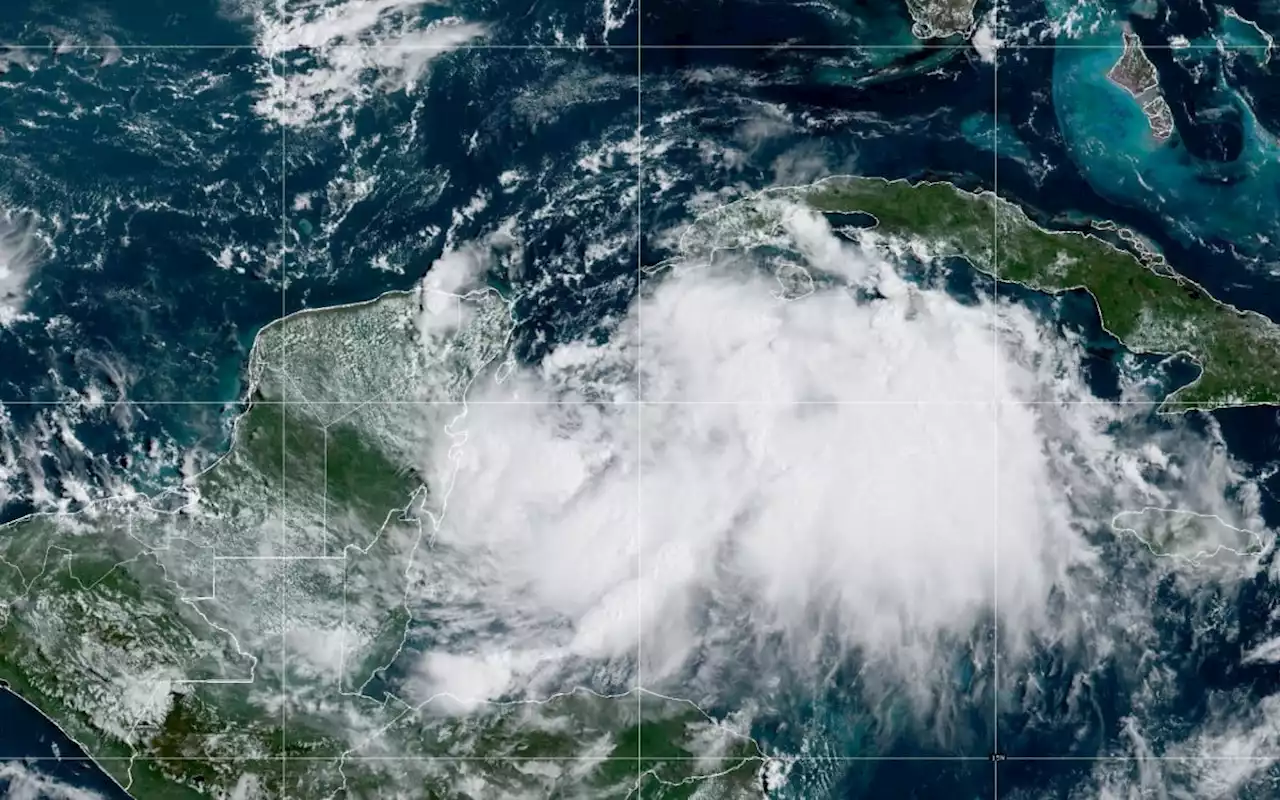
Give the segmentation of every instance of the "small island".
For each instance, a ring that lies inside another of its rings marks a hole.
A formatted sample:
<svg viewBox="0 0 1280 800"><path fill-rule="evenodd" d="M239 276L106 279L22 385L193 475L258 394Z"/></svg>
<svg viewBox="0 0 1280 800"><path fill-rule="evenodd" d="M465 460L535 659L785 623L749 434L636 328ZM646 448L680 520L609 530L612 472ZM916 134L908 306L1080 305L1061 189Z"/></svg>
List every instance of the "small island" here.
<svg viewBox="0 0 1280 800"><path fill-rule="evenodd" d="M913 21L912 33L919 39L942 38L967 32L973 28L975 21L973 12L977 0L907 0L907 7Z"/></svg>
<svg viewBox="0 0 1280 800"><path fill-rule="evenodd" d="M1220 36L1219 43L1227 52L1244 54L1250 56L1261 66L1266 66L1270 61L1275 45L1274 37L1257 23L1245 17L1230 6L1222 6L1221 11Z"/></svg>
<svg viewBox="0 0 1280 800"><path fill-rule="evenodd" d="M1149 123L1154 136L1161 140L1166 139L1173 133L1173 122L1171 109L1160 91L1156 68L1143 51L1139 37L1129 29L1123 32L1123 52L1119 59L1106 74L1108 79L1128 92L1140 106Z"/></svg>

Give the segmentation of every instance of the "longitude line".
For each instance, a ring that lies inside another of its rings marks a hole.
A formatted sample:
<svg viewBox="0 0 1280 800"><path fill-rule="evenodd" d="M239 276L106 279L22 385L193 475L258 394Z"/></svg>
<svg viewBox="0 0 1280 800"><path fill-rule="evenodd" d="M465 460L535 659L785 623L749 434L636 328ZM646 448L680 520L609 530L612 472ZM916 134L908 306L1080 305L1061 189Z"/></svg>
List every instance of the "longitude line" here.
<svg viewBox="0 0 1280 800"><path fill-rule="evenodd" d="M998 161L998 78L1001 42L994 46L993 81L993 238L992 245L993 297L993 392L995 463L993 487L994 523L993 570L995 585L993 595L993 753L999 753L999 642L998 638L999 540L999 413L1002 403L999 392L998 281L999 174ZM620 49L636 50L637 100L637 188L636 225L637 295L643 278L642 235L643 179L643 49L642 0L637 0L637 44L633 49L623 45ZM643 454L641 449L637 467L637 654L637 703L638 725L642 723L643 700L643 550ZM282 120L280 135L281 154L280 199L281 204L280 301L281 317L287 316L287 252L288 230L287 190L287 127ZM287 782L287 614L285 608L285 582L281 579L281 792L285 793ZM289 403L287 381L281 381L281 472L280 519L282 556L287 550L287 412ZM642 371L643 345L642 304L637 303L637 407L642 412L644 407ZM563 49L556 46L465 46L461 49ZM643 775L643 736L637 736L637 792ZM287 339L281 336L279 368L283 377L287 372ZM1064 49L1073 45L1011 45L1006 49ZM123 49L206 49L199 46L134 46ZM278 61L281 81L287 90L286 64L282 56L273 56L273 64ZM643 412L637 416L637 443L643 448ZM659 44L646 46L661 49L701 49L697 45L685 47ZM993 761L993 778L998 798L998 760ZM705 49L756 49L751 46L722 46L705 47ZM1089 49L1079 44L1073 49ZM872 49L874 45L854 49ZM210 401L222 406L224 401Z"/></svg>
<svg viewBox="0 0 1280 800"><path fill-rule="evenodd" d="M287 718L288 702L287 679L287 621L285 589L287 565L281 565L276 575L280 583L281 633L281 797L287 799ZM287 448L286 436L288 413L287 340L282 331L281 338L281 354L279 367L281 374L281 475L280 520L281 556L288 552L287 531L287 482L286 478ZM280 285L281 319L287 315L287 228L288 223L286 197L287 164L286 145L287 126L282 114L280 121L281 170L280 181L281 246L280 257ZM280 60L282 92L288 92L287 66L281 53Z"/></svg>
<svg viewBox="0 0 1280 800"><path fill-rule="evenodd" d="M642 215L644 184L643 169L644 147L643 124L643 0L637 0L636 21L636 75L637 79L636 120L636 167L637 171L636 228L636 281L637 345L636 361L637 435L637 509L636 551L637 649L636 673L637 705L637 732L641 731L643 722L643 647L644 621L643 522L644 518L643 491L643 424L644 416L643 383L643 305L641 294L643 280ZM639 800L643 800L643 735L637 735L636 768L636 792Z"/></svg>
<svg viewBox="0 0 1280 800"><path fill-rule="evenodd" d="M998 73L1002 44L996 41L993 73L993 239L992 244L993 298L993 393L995 461L993 488L994 518L993 572L995 585L993 595L993 753L999 753L999 641L998 637L999 561L999 414L1002 404L999 392L998 281L999 174L998 161ZM642 277L643 131L643 71L642 0L637 0L637 71L637 194L636 223L637 295L640 290ZM642 722L643 614L643 553L640 545L643 535L643 450L637 463L637 623L638 645L637 670L637 702L638 722ZM281 579L281 792L287 792L287 614L285 610L285 582ZM281 251L280 255L281 317L287 315L287 242L288 238L286 126L282 120L280 134L281 156ZM282 556L287 550L287 413L289 402L287 381L281 381L281 475L280 518ZM638 303L637 368L637 407L642 412L644 408L642 370L643 344L642 305ZM120 49L240 49L235 46L125 46ZM1088 49L1092 46L1064 44L1038 45L1014 45L1006 49ZM564 49L556 46L466 46L462 49ZM643 773L643 736L637 736L637 792ZM287 339L281 336L279 368L283 376L287 371ZM643 412L637 415L637 441L643 447ZM287 88L285 60L277 55L281 79ZM998 759L993 761L993 785L998 799ZM648 46L661 49L700 49L696 46L657 45ZM712 46L705 49L757 49L749 46ZM40 49L44 47L16 45L16 49ZM1199 45L1168 49L1200 49ZM1022 760L1055 760L1053 758L1027 759ZM1252 46L1242 46L1235 49L1246 50ZM223 400L210 403L223 406ZM10 404L27 404L20 400ZM1059 760L1078 760L1068 757Z"/></svg>
<svg viewBox="0 0 1280 800"><path fill-rule="evenodd" d="M996 37L993 53L992 150L993 154L992 241L993 302L992 321L993 351L992 374L993 412L993 539L992 550L993 562L992 701L992 784L993 800L999 799L999 782L998 777L1000 761L999 738L999 608L1000 470L1000 413L1001 409L999 339L999 270L998 247L999 212L999 163L998 159L999 123L998 105L1000 53L998 4L993 12Z"/></svg>

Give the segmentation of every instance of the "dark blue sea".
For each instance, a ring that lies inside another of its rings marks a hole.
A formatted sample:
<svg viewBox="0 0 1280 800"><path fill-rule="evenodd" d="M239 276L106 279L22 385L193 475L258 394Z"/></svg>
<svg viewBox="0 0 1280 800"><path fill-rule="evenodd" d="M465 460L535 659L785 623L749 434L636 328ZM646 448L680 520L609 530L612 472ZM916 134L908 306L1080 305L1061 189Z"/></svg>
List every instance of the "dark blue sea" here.
<svg viewBox="0 0 1280 800"><path fill-rule="evenodd" d="M918 42L901 0L799 4L774 0L647 0L641 4L466 0L446 5L400 2L377 23L318 34L315 22L349 1L10 0L0 11L0 510L6 519L124 489L153 489L199 469L226 447L230 421L245 402L244 366L256 332L283 313L369 298L413 285L444 251L471 243L501 250L495 231L516 230L523 247L501 253L518 296L519 356L534 360L557 342L589 336L629 304L637 289L635 263L661 263L700 191L803 182L834 172L949 181L1014 199L1044 226L1083 230L1105 219L1145 237L1175 268L1226 302L1280 319L1280 84L1271 52L1230 25L1217 4L1183 2L1086 6L1087 27L1054 27L1070 8L1061 0L977 5L982 35ZM1164 711L1188 729L1207 717L1208 688L1254 698L1277 690L1275 669L1239 666L1240 649L1276 634L1274 588L1259 581L1238 598L1202 598L1200 608L1169 598L1165 636L1186 683ZM837 789L846 797L990 798L995 784L1066 797L1083 766L1072 763L888 762L850 768ZM1003 720L975 709L969 744L985 742L998 724L1008 753L1107 753L1124 713L1120 674L1096 676L1087 700L1101 710L1096 727L1041 725L1062 695ZM1138 104L1105 79L1126 26L1138 34L1156 69L1177 130L1167 144L1154 142ZM1023 293L1087 342L1089 376L1099 397L1115 397L1117 345L1084 295L1052 304ZM1280 450L1280 419L1274 409L1250 408L1214 413L1232 453L1264 470ZM15 758L77 751L21 702L0 692L0 750ZM77 761L40 762L40 769L64 781L118 797L109 781ZM1235 2L1231 6L1263 31L1280 36L1280 4ZM548 274L577 276L572 289L519 293ZM351 51L389 41L419 48L354 58ZM901 743L883 755L939 757ZM1079 667L1045 654L1047 674ZM786 731L761 730L760 739L786 747ZM974 45L992 37L1006 42L996 53ZM776 118L774 130L759 129L762 107ZM1267 494L1266 516L1277 522L1276 495ZM440 40L432 30L471 25ZM1173 370L1170 387L1195 376Z"/></svg>
<svg viewBox="0 0 1280 800"><path fill-rule="evenodd" d="M22 771L37 773L56 783L88 789L105 798L117 799L130 797L116 782L104 774L80 747L38 711L8 689L0 689L0 719L5 720L0 730L0 764L13 766L15 762ZM14 782L0 779L0 794L7 796L10 791L17 792Z"/></svg>

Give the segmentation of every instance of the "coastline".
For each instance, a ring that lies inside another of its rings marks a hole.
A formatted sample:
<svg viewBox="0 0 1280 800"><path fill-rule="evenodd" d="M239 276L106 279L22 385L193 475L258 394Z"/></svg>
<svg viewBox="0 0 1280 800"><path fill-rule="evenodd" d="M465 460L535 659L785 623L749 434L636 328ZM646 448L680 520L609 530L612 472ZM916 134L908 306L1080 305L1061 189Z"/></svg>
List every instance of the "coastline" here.
<svg viewBox="0 0 1280 800"><path fill-rule="evenodd" d="M0 706L8 723L0 739L5 749L0 755L0 762L18 761L36 765L40 774L80 788L90 790L112 800L134 800L133 795L89 751L54 719L13 688L9 681L0 680ZM33 753L15 753L7 751L19 731L22 739L31 742ZM46 731L33 731L33 726L21 720L14 721L14 710L20 714L25 713L38 725L47 727ZM62 741L47 742L48 754L36 754L37 749L45 749L46 737L58 737ZM43 766L52 763L64 769L48 770ZM78 775L71 773L79 765Z"/></svg>
<svg viewBox="0 0 1280 800"><path fill-rule="evenodd" d="M89 737L88 745L71 734L80 720L73 714L68 729L58 719L63 708L57 700L27 685L27 677L20 672L0 671L0 686L17 712L6 713L11 720L26 713L31 723L16 722L5 726L13 735L10 741L0 731L0 751L8 762L17 762L32 770L32 762L66 765L57 771L36 770L42 776L95 793L93 797L127 800L145 797L194 796L174 783L174 792L159 790L153 779L160 777L156 755L145 743L132 746L117 739ZM391 300L413 301L420 289L388 290L368 299L322 307L301 309L263 325L255 334L241 378L239 396L227 404L235 406L225 447L202 470L149 493L119 494L93 498L73 508L35 511L0 524L0 530L8 531L42 519L73 518L124 501L157 511L169 500L186 498L206 475L211 474L235 455L243 430L257 407L270 340L285 324L317 314L357 313ZM0 631L8 621L4 606L0 603ZM177 755L174 760L196 760ZM0 566L9 563L0 554ZM7 709L0 700L0 715ZM30 697L19 693L28 687Z"/></svg>
<svg viewBox="0 0 1280 800"><path fill-rule="evenodd" d="M981 201L989 199L997 216L1002 208L1020 218L1016 221L1027 230L1052 239L1078 237L1099 251L1131 260L1133 267L1164 281L1170 281L1195 290L1207 301L1225 313L1280 329L1279 324L1259 312L1243 309L1215 296L1204 286L1179 272L1157 253L1144 255L1120 247L1088 231L1050 229L1037 222L1018 204L1000 197L990 190L969 191L949 181L914 181L873 176L833 175L800 186L780 188L788 192L796 192L806 202L813 204L812 197L826 184L879 184L886 187L901 185L914 189L924 186L945 186L957 194ZM998 264L983 264L983 257L959 248L953 255L963 259L974 268L1001 283L1006 283L1051 296L1082 290L1094 303L1102 329L1132 353L1170 357L1184 356L1200 370L1195 380L1172 391L1160 401L1156 413L1177 415L1193 411L1209 412L1223 408L1263 406L1280 406L1280 398L1216 401L1179 399L1199 387L1209 370L1205 357L1184 347L1168 349L1146 346L1113 329L1115 322L1104 311L1098 288L1086 282L1071 282L1049 286L1033 277L1012 277L1000 272ZM1149 262L1151 254L1160 256L1159 262L1170 274L1159 273ZM880 220L873 212L863 211L877 221L871 228L880 228Z"/></svg>

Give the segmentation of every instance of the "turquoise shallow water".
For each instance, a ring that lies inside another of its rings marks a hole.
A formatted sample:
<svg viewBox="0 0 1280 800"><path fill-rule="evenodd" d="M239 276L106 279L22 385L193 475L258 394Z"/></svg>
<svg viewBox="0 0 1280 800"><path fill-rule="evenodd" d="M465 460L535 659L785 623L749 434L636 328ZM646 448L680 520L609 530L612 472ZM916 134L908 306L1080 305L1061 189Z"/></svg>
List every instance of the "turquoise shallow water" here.
<svg viewBox="0 0 1280 800"><path fill-rule="evenodd" d="M965 118L961 125L961 131L966 141L979 148L1022 163L1029 163L1034 157L1032 151L1010 126L1007 119L1002 118L998 119L991 113L983 112Z"/></svg>
<svg viewBox="0 0 1280 800"><path fill-rule="evenodd" d="M1053 109L1073 164L1094 190L1111 201L1161 215L1169 233L1188 243L1231 249L1247 264L1264 271L1280 260L1280 250L1271 232L1280 216L1280 145L1258 122L1240 89L1228 84L1220 55L1215 50L1164 51L1156 57L1165 62L1164 77L1176 60L1204 73L1193 99L1170 95L1179 132L1163 142L1155 137L1138 103L1124 90L1103 77L1121 54L1121 23L1115 22L1076 40L1076 47L1055 50L1053 68ZM1194 126L1183 119L1191 102L1201 104Z"/></svg>
<svg viewBox="0 0 1280 800"><path fill-rule="evenodd" d="M646 40L678 44L787 41L892 45L845 54L803 49L668 48L645 51L642 66L630 50L453 54L435 63L423 94L391 92L352 114L350 139L320 125L297 138L287 170L291 191L310 194L309 208L293 208L291 304L319 305L364 299L414 282L442 250L455 213L482 196L488 204L457 225L452 243L481 240L511 219L527 247L517 266L525 285L584 266L599 241L630 241L638 226L627 203L638 176L630 154L639 98L647 143L641 249L591 263L572 290L529 293L519 303L527 356L535 359L547 342L577 337L630 303L636 257L653 264L669 254L661 234L689 219L691 197L726 187L755 188L832 171L951 180L974 189L993 187L998 153L1001 190L1047 221L1084 227L1089 219L1114 219L1136 227L1217 293L1275 311L1280 299L1262 274L1277 257L1267 234L1280 218L1280 149L1248 104L1264 102L1268 77L1252 58L1231 60L1214 52L1156 55L1181 121L1177 137L1158 142L1136 102L1104 76L1119 54L1126 4L1062 48L1002 62L997 114L995 69L968 45L926 50L911 38L901 2L883 0L863 6L742 2L701 5L646 0ZM281 237L275 131L249 109L266 76L247 58L216 61L200 53L130 62L105 75L84 55L7 73L6 134L16 141L24 111L41 108L57 136L29 137L4 151L25 159L9 187L48 215L78 220L33 295L41 319L0 336L0 357L24 397L61 397L81 390L113 364L137 364L134 398L164 398L179 389L215 401L206 407L145 408L125 425L104 408L69 427L97 461L54 439L40 457L52 488L62 476L89 483L122 473L154 443L178 456L198 442L216 450L242 386L241 369L254 332L280 312L278 275L269 269ZM1121 655L1101 666L1046 652L1045 672L1062 678L1040 701L1010 703L1018 712L993 720L991 683L962 653L950 689L966 715L951 744L976 762L812 764L799 768L789 796L808 798L991 798L994 771L984 758L996 726L1020 752L1089 754L1122 744L1112 722L1131 711L1124 659L1166 658L1178 679L1155 722L1193 729L1209 715L1204 698L1234 696L1243 706L1274 692L1275 678L1235 664L1240 642L1268 635L1274 599L1260 588L1216 617L1171 603L1165 652ZM756 733L786 753L799 748L804 732L818 731L824 755L945 756L895 714L883 729L871 725L849 677L826 696L801 691ZM1088 297L1022 299L1081 333L1097 395L1114 398L1116 344L1099 331ZM253 36L202 2L159 23L150 0L116 18L138 39L162 33L187 42ZM1064 766L1056 777L1011 764L1000 766L1001 787L1019 797L1077 797L1088 776ZM1261 410L1229 419L1231 445L1265 442L1245 455L1259 464L1275 456L1274 415ZM461 13L522 34L546 8L475 3ZM52 737L34 716L12 729L12 755L46 753ZM1095 680L1088 699L1106 718L1061 713L1073 674ZM53 419L23 405L7 423L16 440ZM156 134L137 142L122 134L138 107L152 108ZM135 182L139 152L157 154L156 141L174 144L172 158ZM229 270L219 264L222 248L239 240L257 269ZM1012 9L1035 18L1061 18L1077 6L1055 1ZM197 80L203 70L237 74L212 93ZM117 104L96 116L59 112L105 99ZM147 84L191 87L179 97L136 89ZM597 182L568 183L583 162L597 170ZM562 18L597 14L598 7L564 5ZM1212 43L1212 30L1196 31L1186 11L1187 38ZM175 477L172 461L150 477L155 483ZM372 266L390 251L400 272ZM49 105L20 106L21 88ZM56 312L68 316L70 328L44 325ZM1177 76L1204 63L1205 81ZM596 42L595 17L576 36ZM22 510L33 502L28 491L8 500ZM1224 34L1231 43L1249 35L1236 24ZM40 24L61 19L45 5ZM632 80L643 67L643 96Z"/></svg>

